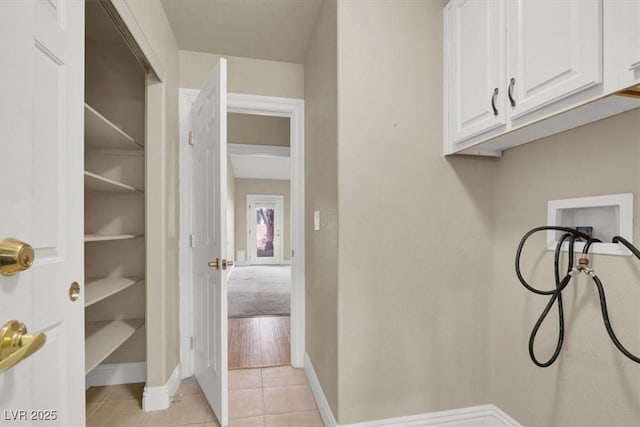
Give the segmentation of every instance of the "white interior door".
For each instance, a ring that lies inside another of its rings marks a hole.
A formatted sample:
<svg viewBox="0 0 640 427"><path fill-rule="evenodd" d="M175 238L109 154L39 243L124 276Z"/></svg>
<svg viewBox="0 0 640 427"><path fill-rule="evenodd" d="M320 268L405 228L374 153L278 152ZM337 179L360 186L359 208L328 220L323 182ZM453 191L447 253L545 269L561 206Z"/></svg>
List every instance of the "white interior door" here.
<svg viewBox="0 0 640 427"><path fill-rule="evenodd" d="M3 425L41 425L79 426L85 424L84 385L84 307L82 293L76 301L70 299L70 285L74 282L83 283L83 182L84 1L33 0L29 1L0 1L0 212L0 241L11 236L31 245L36 256L30 269L8 276L0 276L0 326L11 320L23 321L30 335L36 332L46 333L46 345L0 375L0 411ZM30 337L25 337L21 344L29 346Z"/></svg>
<svg viewBox="0 0 640 427"><path fill-rule="evenodd" d="M227 290L225 265L226 261L226 191L227 186L226 119L226 59L220 59L193 105L191 110L193 137L193 177L192 234L194 238L193 249L194 313L194 374L222 427L228 425L228 406L227 375L228 362L227 345ZM217 262L218 266L209 266L211 262Z"/></svg>
<svg viewBox="0 0 640 427"><path fill-rule="evenodd" d="M283 196L247 195L247 244L250 265L281 264L282 258L282 232Z"/></svg>

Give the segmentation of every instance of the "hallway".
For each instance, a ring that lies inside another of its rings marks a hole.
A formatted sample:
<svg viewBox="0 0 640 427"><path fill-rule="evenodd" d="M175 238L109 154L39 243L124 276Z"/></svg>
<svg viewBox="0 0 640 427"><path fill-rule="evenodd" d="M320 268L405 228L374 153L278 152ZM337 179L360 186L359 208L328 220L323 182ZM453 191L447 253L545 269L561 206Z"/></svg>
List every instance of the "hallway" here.
<svg viewBox="0 0 640 427"><path fill-rule="evenodd" d="M233 269L228 278L228 369L259 368L273 366L290 365L291 343L291 265L253 265L251 266L238 266Z"/></svg>
<svg viewBox="0 0 640 427"><path fill-rule="evenodd" d="M235 266L228 277L228 318L234 318L260 316L288 316L291 312L291 265L252 265L250 266Z"/></svg>
<svg viewBox="0 0 640 427"><path fill-rule="evenodd" d="M233 318L228 319L228 368L231 370L235 369L256 368L274 366L290 365L291 346L290 341L290 316L263 316L259 317Z"/></svg>
<svg viewBox="0 0 640 427"><path fill-rule="evenodd" d="M229 427L322 427L323 423L317 408L303 370L285 367L229 371L229 410L230 418ZM87 427L157 426L176 427L180 426L203 427L220 427L194 377L183 379L169 410L146 412L141 410L141 399L144 383L96 387L87 390L86 395Z"/></svg>

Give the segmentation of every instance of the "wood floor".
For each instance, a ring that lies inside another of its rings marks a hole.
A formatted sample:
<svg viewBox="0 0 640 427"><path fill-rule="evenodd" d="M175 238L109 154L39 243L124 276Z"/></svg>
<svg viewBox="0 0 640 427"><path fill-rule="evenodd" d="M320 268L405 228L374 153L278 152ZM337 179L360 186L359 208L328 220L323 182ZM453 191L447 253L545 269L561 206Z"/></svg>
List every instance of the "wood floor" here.
<svg viewBox="0 0 640 427"><path fill-rule="evenodd" d="M289 365L290 361L290 316L265 316L263 317L233 318L228 319L228 325L229 369L239 369Z"/></svg>

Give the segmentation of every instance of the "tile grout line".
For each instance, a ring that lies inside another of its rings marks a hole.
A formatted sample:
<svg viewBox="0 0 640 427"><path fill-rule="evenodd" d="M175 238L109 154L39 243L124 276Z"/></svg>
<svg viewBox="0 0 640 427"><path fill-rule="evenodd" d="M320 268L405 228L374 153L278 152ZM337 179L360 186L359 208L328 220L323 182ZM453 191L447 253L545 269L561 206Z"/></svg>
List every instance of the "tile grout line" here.
<svg viewBox="0 0 640 427"><path fill-rule="evenodd" d="M102 405L102 402L98 403L97 402L97 407L90 413L92 414L87 414L86 408L86 404L85 407L85 415L86 417L85 422L94 414L99 410Z"/></svg>
<svg viewBox="0 0 640 427"><path fill-rule="evenodd" d="M266 405L264 391L264 375L263 377L264 372L264 368L260 368L261 386L262 401L263 405L262 414L262 422L264 427L264 423L266 414Z"/></svg>
<svg viewBox="0 0 640 427"><path fill-rule="evenodd" d="M108 391L108 393L106 393L105 397L98 402L95 403L97 403L97 407L93 410L91 414L89 415L86 414L86 398L85 401L85 415L86 417L85 422L87 421L89 417L95 414L101 408L113 391L110 385L105 387ZM85 393L86 395L86 390Z"/></svg>

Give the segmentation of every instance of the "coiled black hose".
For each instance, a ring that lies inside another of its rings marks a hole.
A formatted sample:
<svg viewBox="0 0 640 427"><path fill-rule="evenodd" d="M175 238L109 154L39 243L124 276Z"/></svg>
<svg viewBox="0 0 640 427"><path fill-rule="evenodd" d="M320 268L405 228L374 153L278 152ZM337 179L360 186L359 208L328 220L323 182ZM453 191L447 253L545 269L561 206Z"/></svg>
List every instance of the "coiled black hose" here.
<svg viewBox="0 0 640 427"><path fill-rule="evenodd" d="M526 233L521 240L516 251L515 268L518 279L527 290L540 295L551 295L550 299L534 326L530 335L528 348L530 357L535 364L540 367L549 367L557 360L563 344L564 336L564 310L562 300L562 292L568 285L575 274L584 270L592 279L598 291L603 319L606 331L614 344L624 355L635 362L640 363L640 357L634 355L627 350L618 339L614 331L609 318L604 289L602 282L589 266L587 260L585 265L581 259L582 270L574 268L574 248L576 239L580 238L586 242L582 252L582 259L586 258L593 243L602 242L572 228L555 226L542 226L534 228ZM554 256L554 274L555 288L547 291L537 289L527 283L521 272L520 265L520 260L523 248L527 239L537 232L550 230L564 232L556 246ZM556 302L558 306L558 338L555 349L551 357L545 362L539 361L535 355L534 345L537 334L544 320ZM568 241L569 260L566 273L561 279L560 266L560 257L562 245ZM640 251L625 239L616 235L612 240L613 243L619 243L627 247L640 261Z"/></svg>

